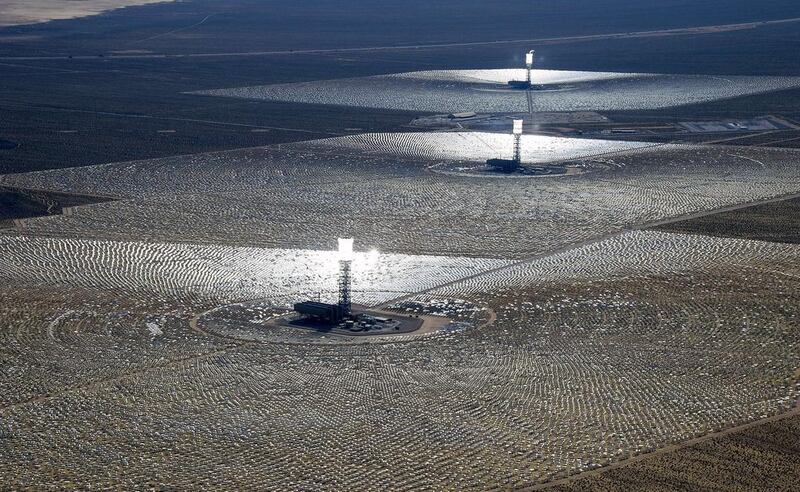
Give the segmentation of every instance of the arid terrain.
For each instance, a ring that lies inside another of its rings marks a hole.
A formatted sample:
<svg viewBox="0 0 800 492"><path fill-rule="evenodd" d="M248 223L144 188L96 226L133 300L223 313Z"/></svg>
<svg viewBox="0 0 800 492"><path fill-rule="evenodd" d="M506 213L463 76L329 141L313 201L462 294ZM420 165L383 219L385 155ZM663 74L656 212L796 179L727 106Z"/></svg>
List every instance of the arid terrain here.
<svg viewBox="0 0 800 492"><path fill-rule="evenodd" d="M132 6L164 2L172 0L103 0L55 1L46 2L23 0L0 0L0 27L45 22L53 20L60 20L99 14L107 11Z"/></svg>

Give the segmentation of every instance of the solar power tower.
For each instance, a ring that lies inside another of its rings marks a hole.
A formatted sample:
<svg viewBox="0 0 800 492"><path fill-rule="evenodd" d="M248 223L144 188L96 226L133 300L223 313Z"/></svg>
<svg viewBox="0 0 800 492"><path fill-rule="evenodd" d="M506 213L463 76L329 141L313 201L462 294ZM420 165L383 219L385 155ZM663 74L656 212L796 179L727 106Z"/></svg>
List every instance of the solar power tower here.
<svg viewBox="0 0 800 492"><path fill-rule="evenodd" d="M351 315L351 269L353 258L353 238L338 238L339 266L340 267L338 284L339 290L339 305L342 310L344 318Z"/></svg>
<svg viewBox="0 0 800 492"><path fill-rule="evenodd" d="M518 166L521 162L521 138L523 131L523 120L519 119L520 120L515 119L513 122L513 135L514 139L513 160Z"/></svg>
<svg viewBox="0 0 800 492"><path fill-rule="evenodd" d="M532 70L534 65L535 55L535 50L530 50L526 55L526 69L527 67L526 81L528 84L532 84Z"/></svg>

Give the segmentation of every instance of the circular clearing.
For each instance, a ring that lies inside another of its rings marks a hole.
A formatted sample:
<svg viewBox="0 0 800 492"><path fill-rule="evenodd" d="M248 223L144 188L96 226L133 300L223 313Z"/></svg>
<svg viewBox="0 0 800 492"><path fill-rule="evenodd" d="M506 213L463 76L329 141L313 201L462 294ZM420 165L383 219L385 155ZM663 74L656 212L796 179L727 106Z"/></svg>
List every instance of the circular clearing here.
<svg viewBox="0 0 800 492"><path fill-rule="evenodd" d="M616 163L607 159L588 159L586 160L540 164L536 163L519 165L520 167L512 171L500 171L482 162L454 161L436 163L427 167L432 173L469 177L490 178L549 178L580 175L591 172L603 171L613 167L619 167Z"/></svg>
<svg viewBox="0 0 800 492"><path fill-rule="evenodd" d="M388 311L377 309L368 309L369 313L373 315L383 314L389 317L413 317L419 321L418 328L411 332L366 334L362 333L346 334L338 330L334 331L315 328L302 323L296 323L299 316L290 309L276 307L265 301L257 300L247 302L224 305L202 313L194 318L191 323L196 330L206 334L241 341L263 343L291 344L346 345L368 343L391 343L412 341L438 334L451 333L469 328L473 324L461 321L455 321L432 312L420 313Z"/></svg>
<svg viewBox="0 0 800 492"><path fill-rule="evenodd" d="M497 85L493 87L474 87L470 89L477 92L511 93L524 93L529 92L533 93L556 92L564 92L577 90L581 86L572 84L546 84L538 85L534 84L530 87L515 87L505 84L507 85Z"/></svg>

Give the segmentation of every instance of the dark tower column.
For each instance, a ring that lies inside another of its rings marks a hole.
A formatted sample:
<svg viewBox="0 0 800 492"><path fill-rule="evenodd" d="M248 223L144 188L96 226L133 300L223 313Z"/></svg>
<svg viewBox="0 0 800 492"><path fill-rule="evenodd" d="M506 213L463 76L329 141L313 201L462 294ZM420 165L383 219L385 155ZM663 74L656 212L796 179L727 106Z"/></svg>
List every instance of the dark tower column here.
<svg viewBox="0 0 800 492"><path fill-rule="evenodd" d="M351 313L351 268L352 260L340 260L339 263L340 268L338 284L339 290L339 305L341 308L344 316L349 316Z"/></svg>
<svg viewBox="0 0 800 492"><path fill-rule="evenodd" d="M343 316L347 317L351 315L351 269L353 258L353 238L338 238L339 267L340 267L338 284L339 290L339 306L342 311Z"/></svg>

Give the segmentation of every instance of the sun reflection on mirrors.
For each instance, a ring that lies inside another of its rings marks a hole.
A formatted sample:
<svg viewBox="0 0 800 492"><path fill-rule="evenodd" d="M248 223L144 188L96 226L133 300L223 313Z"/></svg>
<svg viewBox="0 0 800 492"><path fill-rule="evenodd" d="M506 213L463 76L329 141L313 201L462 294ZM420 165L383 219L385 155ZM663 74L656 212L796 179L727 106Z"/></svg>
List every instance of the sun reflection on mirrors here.
<svg viewBox="0 0 800 492"><path fill-rule="evenodd" d="M377 265L380 258L380 252L376 249L373 248L367 252L364 256L364 261L367 266L373 267Z"/></svg>
<svg viewBox="0 0 800 492"><path fill-rule="evenodd" d="M307 262L306 269L316 269L317 273L316 277L322 279L330 278L332 276L336 275L339 270L341 261L347 261L351 262L353 270L363 274L370 275L374 273L383 266L385 270L386 265L380 265L381 259L381 254L378 249L372 248L366 251L354 251L354 240L351 238L342 239L341 237L338 241L338 249L334 251L321 251L317 252L319 260Z"/></svg>

